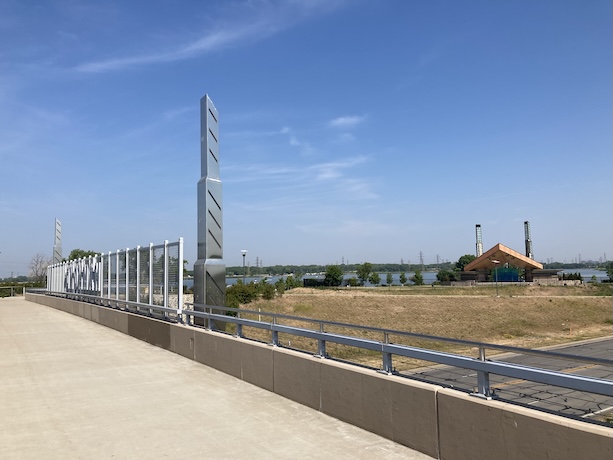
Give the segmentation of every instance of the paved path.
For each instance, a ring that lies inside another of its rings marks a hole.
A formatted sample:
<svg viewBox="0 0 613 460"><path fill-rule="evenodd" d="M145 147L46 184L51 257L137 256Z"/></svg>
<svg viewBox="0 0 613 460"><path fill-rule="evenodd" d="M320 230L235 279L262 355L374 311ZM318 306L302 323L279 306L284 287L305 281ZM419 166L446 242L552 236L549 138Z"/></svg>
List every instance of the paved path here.
<svg viewBox="0 0 613 460"><path fill-rule="evenodd" d="M182 357L80 318L18 298L0 298L0 459L95 459L104 458L127 459L225 459L431 459L429 457Z"/></svg>

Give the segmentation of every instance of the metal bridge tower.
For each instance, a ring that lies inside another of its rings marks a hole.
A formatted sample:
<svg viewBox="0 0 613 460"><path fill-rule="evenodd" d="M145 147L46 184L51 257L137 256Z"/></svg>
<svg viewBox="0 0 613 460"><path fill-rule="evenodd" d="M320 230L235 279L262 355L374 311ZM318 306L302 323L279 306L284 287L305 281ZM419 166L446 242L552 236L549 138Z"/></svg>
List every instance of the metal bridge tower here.
<svg viewBox="0 0 613 460"><path fill-rule="evenodd" d="M476 224L476 257L480 257L483 253L483 248L482 237L481 226L480 224Z"/></svg>
<svg viewBox="0 0 613 460"><path fill-rule="evenodd" d="M530 225L528 221L524 221L525 239L525 249L526 253L524 254L529 258L534 260L532 248L532 243L530 233Z"/></svg>
<svg viewBox="0 0 613 460"><path fill-rule="evenodd" d="M223 256L222 243L223 239L222 224L222 184L220 179L219 154L219 124L218 112L207 94L200 101L201 141L201 176L197 188L198 225L197 238L197 255L198 259L194 265L194 304L213 306L225 306L225 266L222 261ZM194 306L197 311L202 311L203 307Z"/></svg>
<svg viewBox="0 0 613 460"><path fill-rule="evenodd" d="M55 236L53 250L53 264L61 263L63 258L62 255L62 247L61 222L56 217L55 222Z"/></svg>

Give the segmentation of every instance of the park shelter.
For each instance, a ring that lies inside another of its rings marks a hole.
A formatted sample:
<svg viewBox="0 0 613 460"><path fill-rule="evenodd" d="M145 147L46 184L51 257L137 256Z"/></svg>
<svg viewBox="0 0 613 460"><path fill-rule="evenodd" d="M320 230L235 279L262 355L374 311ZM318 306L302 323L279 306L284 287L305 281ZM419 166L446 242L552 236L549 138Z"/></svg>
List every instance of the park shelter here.
<svg viewBox="0 0 613 460"><path fill-rule="evenodd" d="M533 270L543 270L543 265L520 253L499 243L465 266L462 275L462 279L474 279L480 282L488 281L488 277L493 270L511 267L524 271L524 279L529 282L533 281Z"/></svg>

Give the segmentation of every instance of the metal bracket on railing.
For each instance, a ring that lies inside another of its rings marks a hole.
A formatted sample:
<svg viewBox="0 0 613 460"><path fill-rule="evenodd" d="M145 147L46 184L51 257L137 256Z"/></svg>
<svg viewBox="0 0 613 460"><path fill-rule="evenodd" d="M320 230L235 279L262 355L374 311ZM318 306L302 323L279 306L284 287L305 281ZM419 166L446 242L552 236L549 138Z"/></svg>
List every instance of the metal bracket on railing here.
<svg viewBox="0 0 613 460"><path fill-rule="evenodd" d="M382 351L382 368L378 372L390 375L393 373L392 354L388 352ZM386 332L384 332L384 337L383 344L389 344L389 334Z"/></svg>
<svg viewBox="0 0 613 460"><path fill-rule="evenodd" d="M240 323L236 323L236 332L235 337L241 338L242 336L242 324ZM240 318L240 312L237 312L237 318Z"/></svg>
<svg viewBox="0 0 613 460"><path fill-rule="evenodd" d="M276 324L276 318L274 317L272 318L271 327L271 341L270 345L274 346L278 346L279 344L278 333L279 332L273 329L272 330L272 326Z"/></svg>
<svg viewBox="0 0 613 460"><path fill-rule="evenodd" d="M326 342L323 338L319 338L321 339L318 339L318 353L313 356L321 358L326 358ZM325 332L323 323L320 323L320 325L319 332L323 334Z"/></svg>
<svg viewBox="0 0 613 460"><path fill-rule="evenodd" d="M477 391L472 393L470 395L490 400L492 399L492 393L491 395L489 372L481 371L477 371ZM483 346L479 346L479 361L486 361L485 356L485 349Z"/></svg>

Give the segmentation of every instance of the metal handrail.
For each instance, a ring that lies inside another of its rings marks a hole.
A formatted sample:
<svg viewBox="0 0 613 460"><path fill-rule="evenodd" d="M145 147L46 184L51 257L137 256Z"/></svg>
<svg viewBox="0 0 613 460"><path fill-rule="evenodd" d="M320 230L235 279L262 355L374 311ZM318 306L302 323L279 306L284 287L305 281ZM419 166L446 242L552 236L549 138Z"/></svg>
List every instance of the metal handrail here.
<svg viewBox="0 0 613 460"><path fill-rule="evenodd" d="M484 347L488 349L495 349L501 351L519 354L528 354L595 364L613 366L613 359L598 358L543 350L527 349L518 347L452 338L390 329L367 326L309 318L293 316L284 314L227 307L212 306L203 304L186 303L184 304L207 309L213 309L231 312L251 314L304 322L309 322L321 325L325 325L370 331L379 333L433 341L444 342L476 348Z"/></svg>
<svg viewBox="0 0 613 460"><path fill-rule="evenodd" d="M58 296L78 300L87 300L94 303L121 309L130 306L135 307L138 313L145 313L139 309L163 312L166 319L172 321L166 314L174 314L178 323L194 324L193 318L201 318L210 330L214 321L237 324L237 335L242 337L242 325L272 332L272 345L279 346L278 334L283 333L318 340L319 357L326 358L325 343L330 342L383 353L383 372L393 375L392 355L407 357L460 368L469 369L477 372L478 390L471 394L489 399L493 396L489 383L490 374L537 382L579 391L613 397L613 381L498 361L486 360L484 349L491 348L518 353L528 353L557 358L578 360L595 364L613 365L613 360L585 357L561 353L536 350L419 334L367 326L361 326L274 313L201 304L185 303L195 308L191 310L181 310L117 299L113 299L87 294L44 291L48 295ZM432 340L439 340L457 344L468 345L479 348L479 359L457 354L432 350L389 342L389 334ZM324 325L337 326L383 333L385 339L380 341L326 332ZM287 319L319 324L317 330L279 324L276 319ZM244 313L270 317L270 321L260 321L243 318L239 315ZM237 313L236 317L227 315L220 312L230 312Z"/></svg>
<svg viewBox="0 0 613 460"><path fill-rule="evenodd" d="M209 312L190 310L183 313L198 318L223 321L273 331L350 346L447 365L476 371L480 373L493 374L552 385L570 389L613 397L613 381L560 372L503 362L483 360L455 354L396 344L380 342L375 340L359 338L291 326L287 326L272 322L265 322L240 318ZM220 310L226 307L219 307L205 306L211 310ZM484 394L477 394L481 396L490 397L489 387Z"/></svg>

